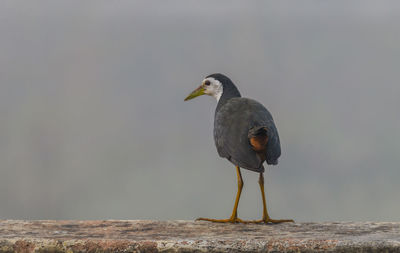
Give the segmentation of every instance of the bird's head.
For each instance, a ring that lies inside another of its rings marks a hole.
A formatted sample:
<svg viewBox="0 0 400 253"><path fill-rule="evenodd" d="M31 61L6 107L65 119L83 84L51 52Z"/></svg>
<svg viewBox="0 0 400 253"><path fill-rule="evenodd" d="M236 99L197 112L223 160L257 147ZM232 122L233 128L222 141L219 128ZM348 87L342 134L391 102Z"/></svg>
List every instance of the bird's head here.
<svg viewBox="0 0 400 253"><path fill-rule="evenodd" d="M185 102L196 97L203 95L207 95L212 96L217 99L217 102L219 100L222 95L223 91L223 86L221 78L217 78L221 76L226 77L221 74L214 74L207 76L202 82L202 84L185 98Z"/></svg>

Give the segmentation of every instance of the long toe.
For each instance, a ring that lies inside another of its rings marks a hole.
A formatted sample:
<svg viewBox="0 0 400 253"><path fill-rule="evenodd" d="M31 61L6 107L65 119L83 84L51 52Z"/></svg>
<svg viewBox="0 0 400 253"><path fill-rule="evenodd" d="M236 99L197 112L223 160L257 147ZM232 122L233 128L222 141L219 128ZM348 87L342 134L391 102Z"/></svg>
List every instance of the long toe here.
<svg viewBox="0 0 400 253"><path fill-rule="evenodd" d="M247 222L242 220L239 218L220 219L201 218L197 218L196 221L208 221L218 223L247 223Z"/></svg>
<svg viewBox="0 0 400 253"><path fill-rule="evenodd" d="M259 219L261 220L256 220L240 221L243 223L260 224L262 223L267 224L269 223L276 224L287 222L294 222L294 220L288 219L279 220L269 219Z"/></svg>
<svg viewBox="0 0 400 253"><path fill-rule="evenodd" d="M276 224L281 223L290 222L294 223L294 220L290 219L283 219L277 220L271 219L267 219L266 218L265 223L271 223Z"/></svg>

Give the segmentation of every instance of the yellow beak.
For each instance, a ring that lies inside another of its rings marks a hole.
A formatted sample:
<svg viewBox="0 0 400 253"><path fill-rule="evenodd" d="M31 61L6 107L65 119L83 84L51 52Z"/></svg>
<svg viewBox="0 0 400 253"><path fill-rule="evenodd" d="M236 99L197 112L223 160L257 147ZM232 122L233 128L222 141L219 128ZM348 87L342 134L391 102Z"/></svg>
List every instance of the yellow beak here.
<svg viewBox="0 0 400 253"><path fill-rule="evenodd" d="M184 101L187 101L194 98L205 94L204 92L205 90L202 85L199 87L186 97Z"/></svg>

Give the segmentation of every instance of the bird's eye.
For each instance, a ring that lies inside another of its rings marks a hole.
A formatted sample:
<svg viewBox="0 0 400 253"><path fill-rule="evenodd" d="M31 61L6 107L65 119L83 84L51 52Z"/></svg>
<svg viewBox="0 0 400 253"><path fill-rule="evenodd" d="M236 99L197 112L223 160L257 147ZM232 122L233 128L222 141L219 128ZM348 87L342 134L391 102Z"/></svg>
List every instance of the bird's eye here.
<svg viewBox="0 0 400 253"><path fill-rule="evenodd" d="M204 85L209 86L210 85L210 81L208 80L207 79L204 83Z"/></svg>

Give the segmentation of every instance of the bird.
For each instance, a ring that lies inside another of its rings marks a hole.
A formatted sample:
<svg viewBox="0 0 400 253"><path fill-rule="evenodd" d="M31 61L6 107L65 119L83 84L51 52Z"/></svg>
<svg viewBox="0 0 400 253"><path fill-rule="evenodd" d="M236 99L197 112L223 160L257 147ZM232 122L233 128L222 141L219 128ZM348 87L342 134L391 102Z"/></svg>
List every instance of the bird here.
<svg viewBox="0 0 400 253"><path fill-rule="evenodd" d="M213 132L215 144L219 156L230 161L236 168L238 188L232 213L229 219L196 218L196 220L224 223L272 223L295 222L291 219L271 219L267 210L264 187L264 161L269 165L277 165L281 152L280 141L277 129L271 114L262 104L253 99L242 97L238 89L231 79L225 75L220 73L217 73L206 76L203 80L200 86L188 95L183 101L187 101L202 95L208 95L214 97L217 101L214 117L214 128ZM244 184L240 168L259 173L259 183L263 204L262 219L258 220L243 220L239 218L237 211L242 190Z"/></svg>

